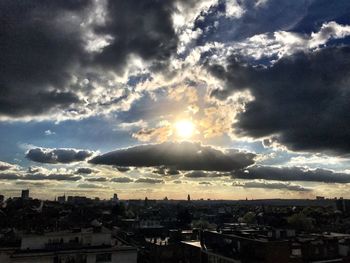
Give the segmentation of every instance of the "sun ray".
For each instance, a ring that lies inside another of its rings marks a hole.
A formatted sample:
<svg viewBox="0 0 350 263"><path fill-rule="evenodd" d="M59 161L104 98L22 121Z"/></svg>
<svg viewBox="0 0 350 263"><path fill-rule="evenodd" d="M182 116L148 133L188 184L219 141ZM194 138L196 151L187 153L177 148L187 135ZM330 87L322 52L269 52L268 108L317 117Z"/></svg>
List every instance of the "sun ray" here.
<svg viewBox="0 0 350 263"><path fill-rule="evenodd" d="M176 134L177 132L178 137L183 138L189 138L193 136L195 128L193 122L189 120L180 120L175 123Z"/></svg>

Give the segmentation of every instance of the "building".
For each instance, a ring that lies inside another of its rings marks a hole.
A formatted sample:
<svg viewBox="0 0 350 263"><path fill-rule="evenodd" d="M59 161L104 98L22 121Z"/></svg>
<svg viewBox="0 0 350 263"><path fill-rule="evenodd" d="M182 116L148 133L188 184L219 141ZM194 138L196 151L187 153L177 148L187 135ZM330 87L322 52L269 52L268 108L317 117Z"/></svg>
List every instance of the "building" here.
<svg viewBox="0 0 350 263"><path fill-rule="evenodd" d="M25 189L27 190L22 190L21 194L21 198L24 200L28 200L29 198L29 189Z"/></svg>
<svg viewBox="0 0 350 263"><path fill-rule="evenodd" d="M65 203L66 201L66 197L64 194L63 196L59 196L57 199L57 201L61 204Z"/></svg>
<svg viewBox="0 0 350 263"><path fill-rule="evenodd" d="M114 192L113 198L110 200L113 202L118 202L119 200L118 195L115 193Z"/></svg>
<svg viewBox="0 0 350 263"><path fill-rule="evenodd" d="M76 229L68 231L62 231L39 234L27 234L22 236L20 247L10 248L0 250L0 263L39 263L43 262L52 263L108 263L117 263L121 262L126 263L137 263L137 249L120 240L112 238L111 231L105 228L89 228L87 229Z"/></svg>
<svg viewBox="0 0 350 263"><path fill-rule="evenodd" d="M84 196L68 196L67 198L67 202L71 204L79 205L83 205L86 204L93 202L92 201L91 199Z"/></svg>
<svg viewBox="0 0 350 263"><path fill-rule="evenodd" d="M342 197L336 200L336 208L342 212L344 213L348 213L350 210L350 200L348 199L343 199Z"/></svg>
<svg viewBox="0 0 350 263"><path fill-rule="evenodd" d="M248 232L250 234L228 233L219 233L215 231L204 231L202 234L201 243L204 248L203 252L204 256L208 258L208 262L268 262L274 263L275 262L289 262L290 252L289 241L285 240L276 240L265 238L262 234L257 232L253 234Z"/></svg>

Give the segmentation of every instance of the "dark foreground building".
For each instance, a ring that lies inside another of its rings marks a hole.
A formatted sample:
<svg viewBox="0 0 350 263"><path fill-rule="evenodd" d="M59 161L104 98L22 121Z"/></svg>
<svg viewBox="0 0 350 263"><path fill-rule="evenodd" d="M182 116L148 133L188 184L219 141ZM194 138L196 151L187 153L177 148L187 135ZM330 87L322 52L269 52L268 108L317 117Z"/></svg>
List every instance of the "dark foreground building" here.
<svg viewBox="0 0 350 263"><path fill-rule="evenodd" d="M39 234L26 234L22 236L17 246L13 243L6 246L2 246L0 250L0 262L3 263L99 263L137 263L137 249L117 239L113 239L110 231L104 228L98 229L88 228L90 229L76 229L69 231L65 231L51 232Z"/></svg>
<svg viewBox="0 0 350 263"><path fill-rule="evenodd" d="M281 263L312 262L350 262L350 235L339 234L335 233L295 235L294 231L282 230L285 234L279 237L273 236L275 231L251 231L238 233L234 231L230 233L219 233L215 231L203 231L200 241L182 241L183 258L182 262L187 263L256 263L261 262L272 263L277 262Z"/></svg>

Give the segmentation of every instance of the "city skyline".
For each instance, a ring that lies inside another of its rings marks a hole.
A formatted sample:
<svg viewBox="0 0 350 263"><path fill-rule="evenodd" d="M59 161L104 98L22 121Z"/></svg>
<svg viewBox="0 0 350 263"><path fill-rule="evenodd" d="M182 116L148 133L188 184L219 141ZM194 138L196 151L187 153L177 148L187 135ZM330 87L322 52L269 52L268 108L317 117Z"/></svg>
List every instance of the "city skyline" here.
<svg viewBox="0 0 350 263"><path fill-rule="evenodd" d="M350 198L350 124L349 120L350 104L350 2L343 0L336 1L318 0L303 1L257 0L154 1L70 0L59 2L5 0L0 2L0 47L0 193L8 197L17 196L21 189L30 189L31 195L43 199L51 199L64 193L68 196L80 195L108 199L116 192L121 199L185 199L189 193L192 199L232 200L281 198L286 199L313 199L317 196Z"/></svg>

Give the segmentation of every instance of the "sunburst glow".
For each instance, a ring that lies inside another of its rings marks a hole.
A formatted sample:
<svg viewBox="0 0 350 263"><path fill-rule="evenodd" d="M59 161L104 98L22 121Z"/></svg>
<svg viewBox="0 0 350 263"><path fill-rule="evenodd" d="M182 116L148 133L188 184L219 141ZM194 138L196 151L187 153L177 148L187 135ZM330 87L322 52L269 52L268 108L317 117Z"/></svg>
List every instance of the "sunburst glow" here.
<svg viewBox="0 0 350 263"><path fill-rule="evenodd" d="M182 138L188 138L192 137L195 129L194 125L191 121L187 120L181 120L177 122L176 121L175 126L177 135Z"/></svg>

